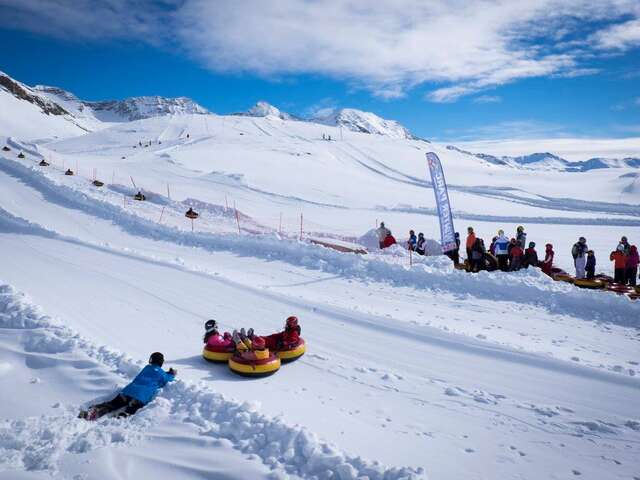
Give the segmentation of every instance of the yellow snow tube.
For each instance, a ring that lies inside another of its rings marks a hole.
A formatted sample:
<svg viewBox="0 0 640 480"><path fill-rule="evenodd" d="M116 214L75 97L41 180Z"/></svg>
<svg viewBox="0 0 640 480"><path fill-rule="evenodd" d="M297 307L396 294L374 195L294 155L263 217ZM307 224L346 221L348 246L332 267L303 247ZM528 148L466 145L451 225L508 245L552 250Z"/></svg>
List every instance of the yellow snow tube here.
<svg viewBox="0 0 640 480"><path fill-rule="evenodd" d="M594 279L575 279L573 283L577 286L582 288L593 289L601 289L605 287L606 283L602 281Z"/></svg>
<svg viewBox="0 0 640 480"><path fill-rule="evenodd" d="M569 283L574 283L575 278L565 272L566 273L558 273L553 276L554 280L559 281L561 281Z"/></svg>
<svg viewBox="0 0 640 480"><path fill-rule="evenodd" d="M270 375L278 371L281 365L280 359L273 353L268 354L268 358L256 358L256 355L252 358L248 358L252 352L248 353L249 354L233 355L228 361L228 367L235 373L243 376L252 377L262 377Z"/></svg>
<svg viewBox="0 0 640 480"><path fill-rule="evenodd" d="M284 363L290 362L295 360L302 356L306 351L306 345L304 340L300 338L300 343L296 346L290 349L283 350L279 350L275 353L282 361Z"/></svg>
<svg viewBox="0 0 640 480"><path fill-rule="evenodd" d="M233 352L216 351L210 350L205 347L203 350L203 358L209 361L214 362L226 362L233 356Z"/></svg>

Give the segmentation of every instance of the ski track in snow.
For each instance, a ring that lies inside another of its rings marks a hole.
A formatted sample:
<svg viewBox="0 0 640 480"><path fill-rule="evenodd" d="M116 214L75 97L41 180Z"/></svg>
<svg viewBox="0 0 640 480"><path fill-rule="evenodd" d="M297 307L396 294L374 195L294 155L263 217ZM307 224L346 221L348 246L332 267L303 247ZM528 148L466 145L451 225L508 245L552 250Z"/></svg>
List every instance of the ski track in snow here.
<svg viewBox="0 0 640 480"><path fill-rule="evenodd" d="M309 479L326 478L327 472L337 472L341 479L355 479L365 476L372 480L405 480L425 478L423 468L386 468L378 462L370 462L343 454L333 446L318 440L313 433L302 427L288 425L281 420L271 418L259 413L251 403L238 403L230 401L201 384L195 385L178 380L164 388L158 398L140 413L126 422L108 419L92 423L75 418L78 413L69 409L61 415L0 422L0 467L16 469L57 471L59 458L66 453L82 453L105 446L126 444L138 441L151 426L170 414L199 427L201 434L230 441L235 448L247 454L254 454L273 469L274 480L290 474ZM0 329L29 329L28 343L24 347L27 351L50 356L70 352L79 352L130 380L144 364L103 346L97 346L83 339L66 327L42 313L23 296L7 284L0 284Z"/></svg>

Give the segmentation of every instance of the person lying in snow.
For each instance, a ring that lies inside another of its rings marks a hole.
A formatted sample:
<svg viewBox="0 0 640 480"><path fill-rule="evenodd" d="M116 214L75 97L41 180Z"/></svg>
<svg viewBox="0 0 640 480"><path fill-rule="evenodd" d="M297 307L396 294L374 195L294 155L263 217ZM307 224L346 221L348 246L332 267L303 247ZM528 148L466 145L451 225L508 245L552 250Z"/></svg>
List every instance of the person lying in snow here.
<svg viewBox="0 0 640 480"><path fill-rule="evenodd" d="M162 387L163 387L169 382L174 380L178 370L171 368L168 372L161 369L164 362L164 357L162 353L158 352L154 352L149 359L149 364L143 368L141 372L135 377L133 381L123 388L121 392L111 400L92 406L87 411L81 411L78 418L89 420L94 420L122 408L125 410L117 416L120 418L135 414L141 408L150 402Z"/></svg>

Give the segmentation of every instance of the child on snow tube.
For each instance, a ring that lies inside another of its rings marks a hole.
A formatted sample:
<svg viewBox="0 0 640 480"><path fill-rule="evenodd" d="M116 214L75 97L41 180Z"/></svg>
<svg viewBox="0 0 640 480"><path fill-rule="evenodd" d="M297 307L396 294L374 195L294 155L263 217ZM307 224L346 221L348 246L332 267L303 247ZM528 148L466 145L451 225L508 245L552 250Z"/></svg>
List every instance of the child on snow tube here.
<svg viewBox="0 0 640 480"><path fill-rule="evenodd" d="M214 320L208 320L205 324L205 333L203 339L205 346L203 352L203 357L207 360L216 362L226 362L232 356L235 349L235 345L233 341L232 336L229 332L225 332L221 336L218 330L217 322Z"/></svg>
<svg viewBox="0 0 640 480"><path fill-rule="evenodd" d="M254 336L250 339L247 337L241 338L237 332L234 332L234 338L237 334L238 341L236 345L237 350L229 360L228 365L233 372L244 376L253 377L261 377L273 374L280 368L281 362L277 355L266 348L264 338L258 336ZM251 329L248 333L252 333Z"/></svg>
<svg viewBox="0 0 640 480"><path fill-rule="evenodd" d="M304 340L300 337L301 329L297 316L291 316L286 319L284 330L264 337L267 348L277 352L278 356L284 361L297 359L305 353L306 348Z"/></svg>

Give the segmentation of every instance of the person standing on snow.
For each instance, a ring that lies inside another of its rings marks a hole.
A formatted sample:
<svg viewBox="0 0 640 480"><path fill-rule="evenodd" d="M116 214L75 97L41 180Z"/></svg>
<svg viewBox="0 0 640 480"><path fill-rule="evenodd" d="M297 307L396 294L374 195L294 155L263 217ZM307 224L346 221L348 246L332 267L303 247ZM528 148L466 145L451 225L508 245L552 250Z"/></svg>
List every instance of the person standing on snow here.
<svg viewBox="0 0 640 480"><path fill-rule="evenodd" d="M595 276L596 258L593 250L589 250L588 249L585 269L586 273L586 278L589 279L593 279Z"/></svg>
<svg viewBox="0 0 640 480"><path fill-rule="evenodd" d="M476 238L476 239L472 248L471 257L471 268L472 272L477 272L483 269L484 265L484 258L486 254L486 250L484 242L481 238Z"/></svg>
<svg viewBox="0 0 640 480"><path fill-rule="evenodd" d="M585 237L580 237L578 241L573 245L572 250L572 256L573 256L576 273L575 277L578 279L582 279L585 278L586 255L589 249L588 248Z"/></svg>
<svg viewBox="0 0 640 480"><path fill-rule="evenodd" d="M623 250L625 255L628 255L630 251L630 247L631 247L626 236L622 236L620 242L618 244L623 246L624 250Z"/></svg>
<svg viewBox="0 0 640 480"><path fill-rule="evenodd" d="M467 232L468 230L468 235L466 241L466 248L467 258L470 264L472 264L472 252L474 245L476 241L476 236L472 227L468 227Z"/></svg>
<svg viewBox="0 0 640 480"><path fill-rule="evenodd" d="M169 382L174 380L178 372L171 367L168 372L161 369L164 362L164 357L162 353L158 352L154 352L149 359L149 364L143 368L141 372L115 397L111 400L91 407L86 411L81 411L78 417L88 420L93 420L124 407L124 411L117 416L119 417L126 417L134 414L152 400L161 388Z"/></svg>
<svg viewBox="0 0 640 480"><path fill-rule="evenodd" d="M420 254L421 255L425 255L425 246L426 238L425 240L424 235L421 231L418 235L416 243L416 253Z"/></svg>
<svg viewBox="0 0 640 480"><path fill-rule="evenodd" d="M529 266L538 267L539 262L537 253L535 249L535 242L529 242L529 246L525 252L523 260L523 267L528 269Z"/></svg>
<svg viewBox="0 0 640 480"><path fill-rule="evenodd" d="M384 242L387 236L391 233L389 229L386 228L384 222L381 222L379 227L376 230L379 242L379 246L381 249L384 248Z"/></svg>
<svg viewBox="0 0 640 480"><path fill-rule="evenodd" d="M541 268L544 273L550 276L552 275L552 270L554 254L553 248L553 244L547 243L545 251L545 258L542 264Z"/></svg>
<svg viewBox="0 0 640 480"><path fill-rule="evenodd" d="M508 249L509 244L509 240L504 234L504 232L501 228L498 232L498 236L495 242L495 255L498 261L498 268L502 271L507 271L508 267L509 252Z"/></svg>
<svg viewBox="0 0 640 480"><path fill-rule="evenodd" d="M410 230L409 233L409 238L407 242L407 246L408 250L414 251L416 250L417 238L415 234L414 230Z"/></svg>
<svg viewBox="0 0 640 480"><path fill-rule="evenodd" d="M638 266L640 262L640 259L637 248L634 244L630 246L629 254L626 261L625 280L626 284L632 286L636 287L636 279L638 272Z"/></svg>
<svg viewBox="0 0 640 480"><path fill-rule="evenodd" d="M499 238L496 236L494 236L490 245L489 252L493 255L495 256L495 250L496 244L495 246L496 240Z"/></svg>
<svg viewBox="0 0 640 480"><path fill-rule="evenodd" d="M627 257L624 253L625 249L623 244L618 244L617 249L610 254L610 260L614 262L614 282L617 283L624 284L625 282L626 269Z"/></svg>
<svg viewBox="0 0 640 480"><path fill-rule="evenodd" d="M526 246L526 239L527 235L524 230L524 226L518 226L517 229L516 241L520 246L523 251L525 250Z"/></svg>
<svg viewBox="0 0 640 480"><path fill-rule="evenodd" d="M512 243L512 246L509 253L510 255L510 271L516 271L521 269L522 263L522 258L524 254L524 250L523 250L518 242L514 240Z"/></svg>

